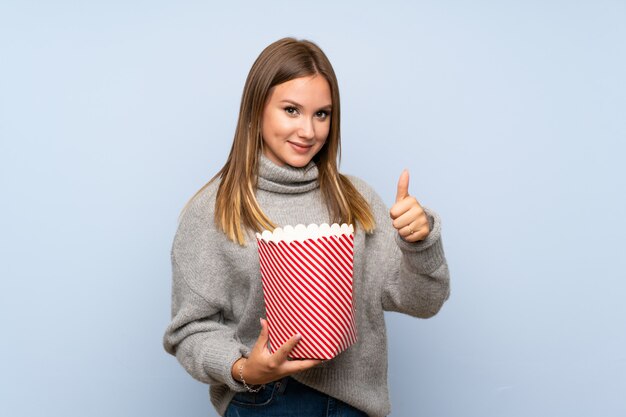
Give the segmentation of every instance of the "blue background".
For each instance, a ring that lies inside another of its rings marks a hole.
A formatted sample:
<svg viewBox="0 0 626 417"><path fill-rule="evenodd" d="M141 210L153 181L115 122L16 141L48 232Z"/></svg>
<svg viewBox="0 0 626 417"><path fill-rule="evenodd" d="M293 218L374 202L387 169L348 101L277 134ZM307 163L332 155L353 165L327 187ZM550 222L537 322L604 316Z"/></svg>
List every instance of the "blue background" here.
<svg viewBox="0 0 626 417"><path fill-rule="evenodd" d="M399 173L407 166L411 174L410 193L442 215L445 247L452 276L452 296L438 316L426 321L389 313L390 377L393 416L626 416L626 257L624 253L626 101L626 2L625 1L497 1L337 2L3 1L0 7L0 257L0 416L214 416L204 385L192 379L160 346L170 309L170 249L178 214L187 199L223 165L231 144L243 83L253 60L268 43L287 35L315 40L334 64L341 86L343 118L343 172L363 177L392 205Z"/></svg>

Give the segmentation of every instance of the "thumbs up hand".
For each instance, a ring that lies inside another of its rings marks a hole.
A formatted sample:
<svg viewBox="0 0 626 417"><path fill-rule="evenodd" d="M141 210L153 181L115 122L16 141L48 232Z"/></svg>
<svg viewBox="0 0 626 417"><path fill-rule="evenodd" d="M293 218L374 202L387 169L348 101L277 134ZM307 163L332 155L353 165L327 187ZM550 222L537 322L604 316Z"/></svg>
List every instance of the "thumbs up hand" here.
<svg viewBox="0 0 626 417"><path fill-rule="evenodd" d="M427 237L430 232L428 220L425 212L418 202L415 197L409 195L408 191L409 183L409 171L405 169L400 176L397 187L397 192L395 204L390 208L390 216L393 220L392 225L397 229L400 236L407 242L415 242L423 240Z"/></svg>

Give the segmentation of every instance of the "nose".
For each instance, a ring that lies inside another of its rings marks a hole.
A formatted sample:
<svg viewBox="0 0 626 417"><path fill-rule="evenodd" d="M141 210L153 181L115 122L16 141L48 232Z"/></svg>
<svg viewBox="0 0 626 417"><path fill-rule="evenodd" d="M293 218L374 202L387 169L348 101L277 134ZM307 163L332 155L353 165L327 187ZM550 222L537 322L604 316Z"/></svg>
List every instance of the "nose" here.
<svg viewBox="0 0 626 417"><path fill-rule="evenodd" d="M298 131L298 136L302 138L309 139L309 140L314 138L315 136L315 132L313 122L311 119L304 117L306 118L302 118L302 121L300 127Z"/></svg>

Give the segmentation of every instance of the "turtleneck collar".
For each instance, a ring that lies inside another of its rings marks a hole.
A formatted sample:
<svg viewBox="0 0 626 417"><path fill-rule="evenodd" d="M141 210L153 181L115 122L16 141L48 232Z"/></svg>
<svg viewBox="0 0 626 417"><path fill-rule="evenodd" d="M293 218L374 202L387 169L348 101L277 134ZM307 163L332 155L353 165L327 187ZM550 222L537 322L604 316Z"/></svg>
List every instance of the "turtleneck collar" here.
<svg viewBox="0 0 626 417"><path fill-rule="evenodd" d="M277 165L261 153L259 159L258 181L257 187L262 190L279 193L290 194L304 193L319 187L318 178L318 167L312 159L305 167L297 168L289 165L279 166Z"/></svg>

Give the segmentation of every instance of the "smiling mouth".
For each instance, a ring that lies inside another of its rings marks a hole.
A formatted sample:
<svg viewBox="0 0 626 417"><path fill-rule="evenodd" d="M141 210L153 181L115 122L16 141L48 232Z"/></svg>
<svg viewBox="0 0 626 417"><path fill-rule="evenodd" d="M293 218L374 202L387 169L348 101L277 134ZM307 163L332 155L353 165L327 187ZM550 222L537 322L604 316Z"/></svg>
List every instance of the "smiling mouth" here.
<svg viewBox="0 0 626 417"><path fill-rule="evenodd" d="M291 143L293 145L303 148L309 148L313 146L314 145L299 144L301 143L292 142L288 142Z"/></svg>

